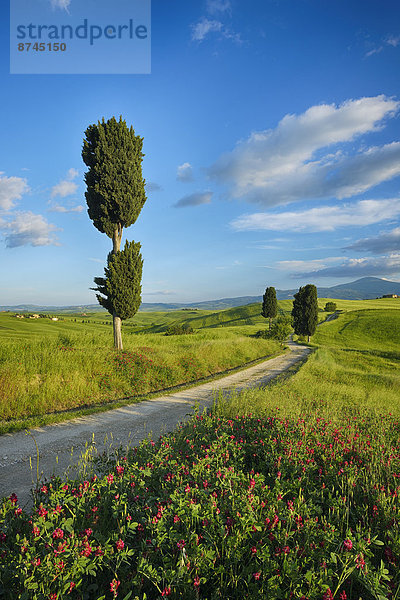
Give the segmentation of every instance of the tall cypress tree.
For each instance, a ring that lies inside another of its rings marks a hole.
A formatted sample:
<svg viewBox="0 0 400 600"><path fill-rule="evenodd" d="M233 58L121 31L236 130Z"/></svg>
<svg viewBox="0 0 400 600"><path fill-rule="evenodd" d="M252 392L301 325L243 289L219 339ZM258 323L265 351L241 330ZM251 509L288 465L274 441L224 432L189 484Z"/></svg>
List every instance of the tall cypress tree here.
<svg viewBox="0 0 400 600"><path fill-rule="evenodd" d="M298 292L294 296L292 312L294 332L298 335L306 335L309 342L311 337L315 332L318 321L318 311L317 288L311 284L307 284L306 286L300 287Z"/></svg>
<svg viewBox="0 0 400 600"><path fill-rule="evenodd" d="M275 318L277 314L277 304L276 291L274 287L267 287L264 296L263 294L263 299L261 315L266 318L269 318L269 330L271 330L272 318Z"/></svg>
<svg viewBox="0 0 400 600"><path fill-rule="evenodd" d="M105 304L98 300L113 316L115 348L122 349L121 322L128 313L133 317L140 304L140 290L135 297L127 287L127 281L134 281L130 277L124 283L122 274L127 272L127 265L140 264L132 259L132 253L141 252L131 250L138 247L135 242L129 251L126 246L119 256L123 228L134 224L146 200L145 189L145 181L142 176L143 138L136 136L132 126L128 128L121 116L118 122L114 116L107 121L103 119L96 124L91 125L86 129L82 152L82 158L88 169L84 176L87 187L85 194L89 216L98 230L112 239L113 246L112 253L116 259L108 259L108 266L105 270L106 278L94 278L99 287L95 289L102 293L107 292L103 300ZM125 308L129 303L137 307L133 313ZM121 276L117 276L117 269L121 269Z"/></svg>
<svg viewBox="0 0 400 600"><path fill-rule="evenodd" d="M126 241L124 249L116 253L110 252L108 256L107 265L104 269L105 277L99 277L93 278L98 287L92 289L98 292L96 295L99 303L111 314L118 314L120 321L133 317L139 308L141 303L141 284L143 261L140 251L141 247L140 243L130 242ZM121 338L121 329L117 327L114 330L114 342L115 346L122 350L122 341L120 346L118 345Z"/></svg>

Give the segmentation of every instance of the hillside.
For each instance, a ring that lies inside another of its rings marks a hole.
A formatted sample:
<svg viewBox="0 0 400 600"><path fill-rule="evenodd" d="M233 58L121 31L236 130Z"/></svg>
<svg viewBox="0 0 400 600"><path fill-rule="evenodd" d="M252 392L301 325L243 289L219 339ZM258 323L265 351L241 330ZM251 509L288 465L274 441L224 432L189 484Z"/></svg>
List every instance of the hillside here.
<svg viewBox="0 0 400 600"><path fill-rule="evenodd" d="M365 277L353 282L338 285L331 287L318 287L318 297L349 300L357 300L374 299L385 294L395 294L400 295L400 282L386 280L374 277ZM262 302L262 295L258 296L245 296L187 303L142 303L139 311L156 311L179 310L186 308L205 310L222 310ZM0 311L29 312L59 313L105 312L103 308L97 304L70 306L46 306L27 304L0 306ZM286 290L276 290L278 300L292 299L298 288Z"/></svg>

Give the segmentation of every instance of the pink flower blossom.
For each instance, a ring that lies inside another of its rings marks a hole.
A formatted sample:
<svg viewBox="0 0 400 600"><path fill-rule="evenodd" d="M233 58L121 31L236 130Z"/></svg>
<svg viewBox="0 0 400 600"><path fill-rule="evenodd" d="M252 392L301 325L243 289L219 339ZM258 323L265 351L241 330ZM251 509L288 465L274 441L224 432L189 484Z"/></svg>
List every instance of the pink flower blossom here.
<svg viewBox="0 0 400 600"><path fill-rule="evenodd" d="M62 529L58 528L53 532L52 537L55 539L62 539L64 537L64 533Z"/></svg>
<svg viewBox="0 0 400 600"><path fill-rule="evenodd" d="M346 551L350 551L352 549L353 545L352 541L349 539L345 539L343 543L343 546Z"/></svg>
<svg viewBox="0 0 400 600"><path fill-rule="evenodd" d="M123 540L121 539L119 539L116 543L116 547L118 551L123 550L123 549L125 545Z"/></svg>
<svg viewBox="0 0 400 600"><path fill-rule="evenodd" d="M119 586L120 586L120 581L114 578L110 583L110 590L113 594L115 598L116 597L118 593L117 591Z"/></svg>

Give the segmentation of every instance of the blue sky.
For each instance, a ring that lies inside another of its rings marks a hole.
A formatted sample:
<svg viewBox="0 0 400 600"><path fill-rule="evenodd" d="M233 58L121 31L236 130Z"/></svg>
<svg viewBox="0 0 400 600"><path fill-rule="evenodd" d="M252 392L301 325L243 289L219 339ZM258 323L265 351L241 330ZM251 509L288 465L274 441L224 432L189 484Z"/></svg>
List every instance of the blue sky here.
<svg viewBox="0 0 400 600"><path fill-rule="evenodd" d="M95 229L86 212L81 151L85 128L103 117L122 116L144 139L143 173L147 183L147 201L136 223L124 232L124 238L141 242L144 261L143 302L185 302L262 293L268 285L284 290L309 283L327 286L371 275L400 281L400 6L397 1L375 0L203 0L152 0L151 74L10 75L8 9L2 2L1 41L0 259L3 271L0 304L43 303L56 305L94 303L93 277L101 275L112 241ZM55 15L86 3L82 0L30 0L49 4ZM113 3L118 16L118 0Z"/></svg>

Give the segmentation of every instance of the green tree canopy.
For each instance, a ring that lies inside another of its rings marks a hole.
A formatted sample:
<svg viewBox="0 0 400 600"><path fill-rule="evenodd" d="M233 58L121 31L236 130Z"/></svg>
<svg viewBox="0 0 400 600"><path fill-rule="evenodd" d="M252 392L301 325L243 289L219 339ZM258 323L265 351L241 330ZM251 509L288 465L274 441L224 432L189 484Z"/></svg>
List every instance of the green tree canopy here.
<svg viewBox="0 0 400 600"><path fill-rule="evenodd" d="M271 331L271 326L272 318L275 318L277 314L277 304L276 291L274 287L267 287L265 293L263 296L262 308L261 315L266 318L269 318L269 328Z"/></svg>
<svg viewBox="0 0 400 600"><path fill-rule="evenodd" d="M114 251L119 250L123 228L132 225L136 220L146 200L145 189L145 181L142 176L143 138L136 136L133 127L128 128L125 121L120 117L119 122L113 117L107 121L103 119L96 124L91 125L86 129L82 152L82 158L88 169L84 176L87 187L85 194L89 216L98 230L113 239Z"/></svg>
<svg viewBox="0 0 400 600"><path fill-rule="evenodd" d="M113 315L114 342L115 348L122 349L121 321L134 315L140 306L142 263L140 252L140 244L126 243L124 250L120 252L123 228L134 224L146 200L145 189L145 181L142 176L143 138L136 136L133 127L128 128L121 116L118 121L113 117L107 121L103 118L101 122L91 125L86 129L82 152L82 157L89 170L84 174L87 187L85 194L89 216L98 230L112 239L113 243L112 255L109 255L104 278L95 278L98 302Z"/></svg>
<svg viewBox="0 0 400 600"><path fill-rule="evenodd" d="M337 306L336 303L330 301L326 303L324 308L325 312L332 312L336 311Z"/></svg>
<svg viewBox="0 0 400 600"><path fill-rule="evenodd" d="M270 331L271 338L278 340L282 346L284 342L288 337L292 331L292 318L286 315L280 315L274 322Z"/></svg>
<svg viewBox="0 0 400 600"><path fill-rule="evenodd" d="M141 302L141 284L143 261L140 251L141 247L140 243L130 242L126 241L124 249L116 253L110 252L108 256L107 265L104 270L106 277L96 277L94 280L98 287L92 289L99 293L96 294L99 303L112 315L117 315L121 321L133 317L139 309ZM118 344L118 337L122 336L118 326L114 331L114 337Z"/></svg>
<svg viewBox="0 0 400 600"><path fill-rule="evenodd" d="M297 335L307 335L309 342L309 339L315 332L318 321L318 311L317 288L311 284L307 284L306 286L300 287L298 292L294 296L292 313L294 330Z"/></svg>

